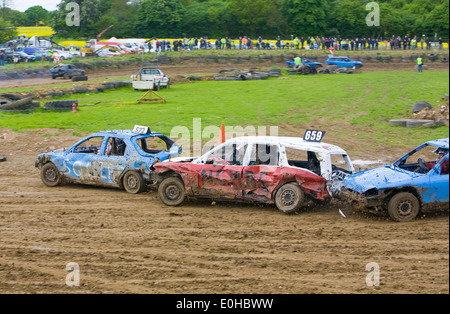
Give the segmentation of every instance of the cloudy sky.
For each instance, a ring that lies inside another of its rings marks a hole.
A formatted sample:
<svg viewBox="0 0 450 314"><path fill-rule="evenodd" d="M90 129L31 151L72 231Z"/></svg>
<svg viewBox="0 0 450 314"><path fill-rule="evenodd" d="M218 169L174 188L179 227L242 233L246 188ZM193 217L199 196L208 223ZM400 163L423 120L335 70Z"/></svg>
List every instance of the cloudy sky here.
<svg viewBox="0 0 450 314"><path fill-rule="evenodd" d="M62 1L60 0L11 0L7 0L8 6L9 7L16 10L24 12L27 9L32 6L39 5L49 11L52 11L57 9L57 5Z"/></svg>

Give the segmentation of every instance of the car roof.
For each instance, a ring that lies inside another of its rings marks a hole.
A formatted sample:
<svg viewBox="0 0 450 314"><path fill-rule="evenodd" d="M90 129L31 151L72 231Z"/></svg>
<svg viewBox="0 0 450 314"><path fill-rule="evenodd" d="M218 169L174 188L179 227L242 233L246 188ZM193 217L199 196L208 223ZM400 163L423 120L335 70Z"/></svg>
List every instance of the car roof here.
<svg viewBox="0 0 450 314"><path fill-rule="evenodd" d="M443 139L433 140L426 143L426 144L430 145L444 148L449 149L449 138L445 138Z"/></svg>
<svg viewBox="0 0 450 314"><path fill-rule="evenodd" d="M129 138L136 137L140 137L145 138L163 136L165 137L165 135L158 133L153 132L149 134L143 134L134 132L131 130L110 130L108 131L103 131L92 134L91 136L112 136L116 135Z"/></svg>
<svg viewBox="0 0 450 314"><path fill-rule="evenodd" d="M255 136L251 137L240 137L229 140L226 142L244 143L251 142L262 143L271 145L275 145L279 144L286 147L303 150L306 150L324 153L343 154L347 154L343 149L335 145L325 143L321 142L312 142L306 141L301 138L293 137L284 137L262 136Z"/></svg>

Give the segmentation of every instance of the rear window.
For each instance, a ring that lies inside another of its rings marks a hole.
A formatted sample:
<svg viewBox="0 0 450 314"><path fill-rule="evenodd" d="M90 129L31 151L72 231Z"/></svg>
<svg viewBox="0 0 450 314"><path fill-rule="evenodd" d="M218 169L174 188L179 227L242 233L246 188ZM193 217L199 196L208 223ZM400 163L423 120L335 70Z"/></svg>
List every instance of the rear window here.
<svg viewBox="0 0 450 314"><path fill-rule="evenodd" d="M164 151L169 151L172 145L172 143L171 143L166 139L159 137L147 137L149 138L144 138L137 140L137 142L140 147L143 151L151 154L155 154Z"/></svg>

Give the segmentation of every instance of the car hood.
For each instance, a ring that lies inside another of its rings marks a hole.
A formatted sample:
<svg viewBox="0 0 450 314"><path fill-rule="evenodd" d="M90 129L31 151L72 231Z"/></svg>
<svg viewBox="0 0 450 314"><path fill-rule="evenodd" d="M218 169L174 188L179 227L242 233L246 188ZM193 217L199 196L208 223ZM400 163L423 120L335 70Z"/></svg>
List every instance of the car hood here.
<svg viewBox="0 0 450 314"><path fill-rule="evenodd" d="M387 165L389 166L385 166L364 171L353 174L346 177L343 182L344 188L346 189L355 191L359 193L363 193L369 190L374 188L378 189L399 186L405 181L409 182L413 176L419 175L421 174L412 173L401 169L392 165Z"/></svg>

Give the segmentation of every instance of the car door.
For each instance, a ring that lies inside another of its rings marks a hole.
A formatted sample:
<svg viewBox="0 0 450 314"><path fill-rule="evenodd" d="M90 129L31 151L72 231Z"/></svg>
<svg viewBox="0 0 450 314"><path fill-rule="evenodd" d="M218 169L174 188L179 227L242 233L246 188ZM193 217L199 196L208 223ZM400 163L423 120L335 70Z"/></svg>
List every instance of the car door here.
<svg viewBox="0 0 450 314"><path fill-rule="evenodd" d="M244 199L252 200L267 201L271 199L272 193L280 181L282 176L281 169L279 162L280 156L280 146L276 144L255 143L251 145L248 165L244 168L243 179L244 188L243 186Z"/></svg>
<svg viewBox="0 0 450 314"><path fill-rule="evenodd" d="M100 177L100 170L98 166L98 159L99 157L105 149L105 137L101 136L94 136L87 138L73 147L67 155L64 162L64 166L62 170L66 176L81 183L90 184L97 184L101 182Z"/></svg>
<svg viewBox="0 0 450 314"><path fill-rule="evenodd" d="M122 175L129 167L132 162L129 157L131 146L124 138L120 137L109 137L106 141L106 148L102 154L98 157L94 163L99 169L99 180L102 185L115 186L120 186L120 180Z"/></svg>
<svg viewBox="0 0 450 314"><path fill-rule="evenodd" d="M242 175L244 167L244 159L248 145L244 143L229 143L231 144L222 145L215 149L207 156L202 165L193 165L193 170L197 172L198 178L198 185L194 192L197 196L204 196L212 198L215 196L226 199L242 199Z"/></svg>
<svg viewBox="0 0 450 314"><path fill-rule="evenodd" d="M428 173L429 183L429 188L423 190L423 201L431 204L435 204L441 206L448 206L449 198L449 185L448 162L448 154ZM446 169L447 171L443 170Z"/></svg>

